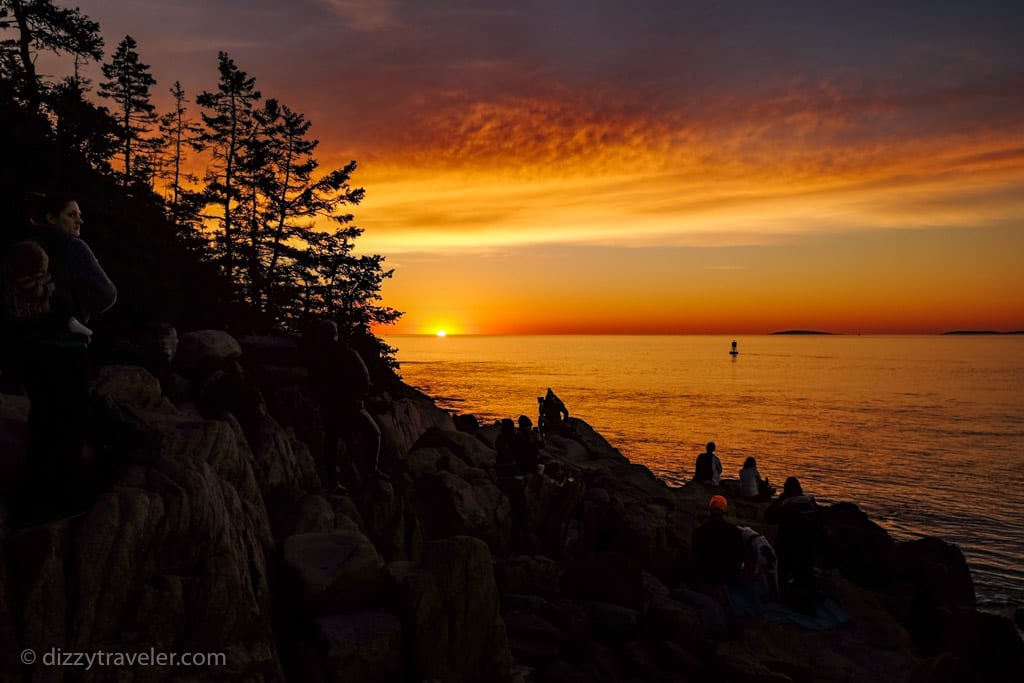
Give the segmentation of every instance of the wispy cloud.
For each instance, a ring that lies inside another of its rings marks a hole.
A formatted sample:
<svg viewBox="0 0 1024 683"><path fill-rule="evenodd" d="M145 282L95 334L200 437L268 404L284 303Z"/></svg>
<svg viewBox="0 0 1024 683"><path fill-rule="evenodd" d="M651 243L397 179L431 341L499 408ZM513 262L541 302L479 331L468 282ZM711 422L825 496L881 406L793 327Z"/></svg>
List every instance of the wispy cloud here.
<svg viewBox="0 0 1024 683"><path fill-rule="evenodd" d="M392 0L317 0L351 27L359 31L372 32L395 29L399 27L400 23L396 5Z"/></svg>

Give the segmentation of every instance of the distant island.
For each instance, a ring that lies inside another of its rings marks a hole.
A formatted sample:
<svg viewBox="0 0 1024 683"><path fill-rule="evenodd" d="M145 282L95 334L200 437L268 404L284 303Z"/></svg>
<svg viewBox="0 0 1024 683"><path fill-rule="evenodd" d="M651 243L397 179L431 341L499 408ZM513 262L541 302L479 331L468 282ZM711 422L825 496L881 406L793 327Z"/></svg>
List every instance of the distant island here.
<svg viewBox="0 0 1024 683"><path fill-rule="evenodd" d="M783 331L777 331L770 334L774 335L831 335L831 332L808 330L785 330Z"/></svg>
<svg viewBox="0 0 1024 683"><path fill-rule="evenodd" d="M1015 331L1005 332L986 330L956 330L954 331L948 331L941 334L946 335L1004 335L1002 334L1015 335L1024 334L1024 330L1020 331Z"/></svg>

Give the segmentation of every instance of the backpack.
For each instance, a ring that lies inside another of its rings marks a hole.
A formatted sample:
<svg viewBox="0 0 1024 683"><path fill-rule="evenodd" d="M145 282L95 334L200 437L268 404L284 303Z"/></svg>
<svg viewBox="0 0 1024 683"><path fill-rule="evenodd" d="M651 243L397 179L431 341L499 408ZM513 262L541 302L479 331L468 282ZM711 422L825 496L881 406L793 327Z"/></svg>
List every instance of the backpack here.
<svg viewBox="0 0 1024 683"><path fill-rule="evenodd" d="M779 594L778 583L778 560L774 550L770 543L763 535L748 527L739 527L743 537L745 550L744 568L746 573L758 583L764 595L769 598L776 598Z"/></svg>

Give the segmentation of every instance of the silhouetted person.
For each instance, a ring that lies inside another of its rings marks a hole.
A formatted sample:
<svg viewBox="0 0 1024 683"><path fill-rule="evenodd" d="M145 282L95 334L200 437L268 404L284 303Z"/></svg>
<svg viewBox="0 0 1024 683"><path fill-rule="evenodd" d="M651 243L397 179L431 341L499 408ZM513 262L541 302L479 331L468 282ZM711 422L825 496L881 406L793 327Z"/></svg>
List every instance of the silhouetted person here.
<svg viewBox="0 0 1024 683"><path fill-rule="evenodd" d="M341 472L352 465L358 468L367 464L366 460L372 460L373 474L380 478L388 478L380 469L379 462L381 439L380 428L363 406L370 389L369 372L360 355L346 343L339 340L338 325L331 320L321 320L314 324L307 334L307 364L311 392L320 405L324 437L324 466L328 493L348 494L339 477Z"/></svg>
<svg viewBox="0 0 1024 683"><path fill-rule="evenodd" d="M514 439L513 456L517 466L521 474L528 474L536 471L538 463L538 454L541 447L541 440L528 416L522 415L518 418L518 428L515 433Z"/></svg>
<svg viewBox="0 0 1024 683"><path fill-rule="evenodd" d="M762 479L758 471L755 458L753 456L746 458L743 468L739 471L740 489L741 495L745 498L756 500L770 500L774 490L769 484L767 479Z"/></svg>
<svg viewBox="0 0 1024 683"><path fill-rule="evenodd" d="M695 463L695 470L694 481L702 484L718 486L720 481L722 470L722 466L718 457L714 454L716 447L715 442L708 442L706 446L706 451L697 456Z"/></svg>
<svg viewBox="0 0 1024 683"><path fill-rule="evenodd" d="M789 592L804 595L813 592L813 574L815 554L823 543L824 532L814 498L805 494L797 477L790 477L785 480L783 491L779 498L766 509L765 521L779 525L774 549L778 553L780 588L783 593Z"/></svg>
<svg viewBox="0 0 1024 683"><path fill-rule="evenodd" d="M692 551L700 580L711 584L737 582L742 579L742 569L746 551L742 533L738 527L726 521L724 517L728 504L724 496L716 495L709 500L709 518L692 532Z"/></svg>
<svg viewBox="0 0 1024 683"><path fill-rule="evenodd" d="M539 407L539 430L541 434L558 433L562 431L569 416L569 412L564 403L549 387L545 396L538 399Z"/></svg>
<svg viewBox="0 0 1024 683"><path fill-rule="evenodd" d="M83 220L79 204L68 196L47 196L40 201L35 218L23 233L46 254L53 287L47 302L27 326L7 329L12 338L6 340L21 369L24 387L30 402L28 423L29 443L19 524L30 524L81 511L91 500L92 475L83 458L88 408L88 389L91 373L88 349L91 333L85 326L92 317L109 309L116 301L117 291L88 246L80 237ZM22 246L15 245L5 256L5 267L14 268ZM37 259L40 253L30 248Z"/></svg>
<svg viewBox="0 0 1024 683"><path fill-rule="evenodd" d="M515 424L511 418L505 418L500 421L499 433L495 440L496 458L496 473L498 477L509 476L514 476L519 473L515 455L515 445L516 435Z"/></svg>
<svg viewBox="0 0 1024 683"><path fill-rule="evenodd" d="M55 287L52 307L59 320L66 321L74 317L83 325L88 325L92 318L113 306L117 297L117 290L98 262L92 251L81 237L81 230L84 223L83 215L77 201L66 195L48 195L39 202L39 214L25 234L26 238L37 242L49 257L49 270L52 275Z"/></svg>

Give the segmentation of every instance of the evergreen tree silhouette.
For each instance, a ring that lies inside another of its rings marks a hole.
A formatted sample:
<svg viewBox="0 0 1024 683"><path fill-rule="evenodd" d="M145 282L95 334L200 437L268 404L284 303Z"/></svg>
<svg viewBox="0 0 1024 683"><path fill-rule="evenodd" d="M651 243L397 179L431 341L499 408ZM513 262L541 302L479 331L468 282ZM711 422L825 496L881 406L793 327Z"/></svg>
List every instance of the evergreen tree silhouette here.
<svg viewBox="0 0 1024 683"><path fill-rule="evenodd" d="M0 63L7 72L5 76L16 83L16 91L24 101L30 114L37 113L43 100L43 87L35 68L35 59L40 51L68 54L99 61L103 57L103 41L98 23L88 18L80 9L59 7L49 0L0 0L0 29L4 29L5 38L0 43L5 58Z"/></svg>
<svg viewBox="0 0 1024 683"><path fill-rule="evenodd" d="M252 134L254 125L253 112L255 103L261 99L261 93L255 89L255 79L239 69L227 53L222 51L218 55L219 82L216 92L202 91L195 101L205 110L200 114L206 129L200 139L210 147L214 163L207 173L205 191L208 201L222 206L220 244L216 245L223 273L230 281L236 279L236 201L239 197L237 182L238 165L244 142Z"/></svg>
<svg viewBox="0 0 1024 683"><path fill-rule="evenodd" d="M182 186L182 181L196 182L195 176L182 172L182 165L186 158L186 147L195 152L201 152L205 147L200 139L203 130L187 117L187 100L185 91L180 82L176 80L169 91L174 99L173 109L159 118L160 140L165 145L164 154L169 160L170 171L157 174L168 183L170 194L168 210L169 219L176 224L180 219L187 224L192 223L198 218L183 212L183 207L186 191Z"/></svg>
<svg viewBox="0 0 1024 683"><path fill-rule="evenodd" d="M119 123L119 134L122 144L124 164L123 169L123 184L127 188L135 181L145 181L152 173L139 173L140 167L148 171L151 160L141 159L134 167L132 158L133 144L140 143L143 134L151 129L155 120L154 107L151 101L150 87L156 83L149 70L149 66L140 61L136 42L129 34L118 45L109 62L102 65L102 73L108 80L100 83L99 95L114 101Z"/></svg>

